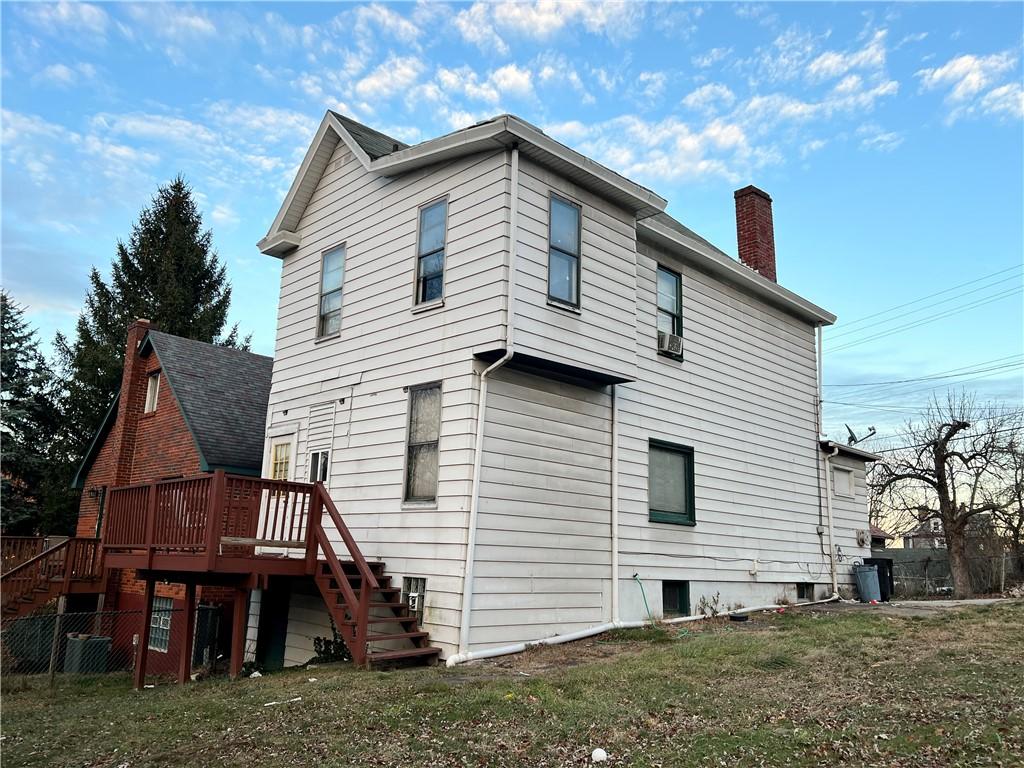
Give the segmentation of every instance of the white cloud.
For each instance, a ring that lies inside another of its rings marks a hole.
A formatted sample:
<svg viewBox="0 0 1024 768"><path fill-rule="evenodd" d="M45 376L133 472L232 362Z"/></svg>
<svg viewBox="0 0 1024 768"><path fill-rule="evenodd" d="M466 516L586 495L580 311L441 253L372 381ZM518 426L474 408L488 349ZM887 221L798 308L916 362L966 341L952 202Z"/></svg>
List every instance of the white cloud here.
<svg viewBox="0 0 1024 768"><path fill-rule="evenodd" d="M713 83L708 83L696 89L683 98L682 104L691 109L704 112L714 111L720 106L724 108L730 107L736 100L735 94L725 84Z"/></svg>
<svg viewBox="0 0 1024 768"><path fill-rule="evenodd" d="M91 122L94 129L107 131L112 133L136 138L170 143L187 146L193 146L197 143L213 144L216 140L215 134L204 126L186 119L171 116L140 113L117 114L101 113L93 118Z"/></svg>
<svg viewBox="0 0 1024 768"><path fill-rule="evenodd" d="M425 84L419 94L425 98L434 101L442 101L447 95L460 93L471 99L492 103L497 103L499 99L499 92L496 86L488 79L481 80L477 73L468 66L464 66L457 69L439 68L436 74L436 83L430 84Z"/></svg>
<svg viewBox="0 0 1024 768"><path fill-rule="evenodd" d="M98 6L82 2L70 2L63 0L57 3L28 3L21 9L26 19L35 25L47 31L53 31L57 29L65 29L72 32L90 33L94 35L104 35L109 21L107 13Z"/></svg>
<svg viewBox="0 0 1024 768"><path fill-rule="evenodd" d="M827 145L827 141L820 139L814 139L804 142L800 148L800 155L802 159L805 159L812 154L821 150Z"/></svg>
<svg viewBox="0 0 1024 768"><path fill-rule="evenodd" d="M494 52L505 56L509 51L509 47L497 32L490 19L490 7L484 3L475 3L467 9L461 11L455 16L454 24L464 40L475 45L483 52Z"/></svg>
<svg viewBox="0 0 1024 768"><path fill-rule="evenodd" d="M993 115L1024 118L1024 91L1020 83L1012 83L992 89L982 98L979 106L982 112Z"/></svg>
<svg viewBox="0 0 1024 768"><path fill-rule="evenodd" d="M854 69L877 71L884 68L886 60L886 45L887 30L881 29L874 32L868 42L863 48L850 52L827 51L814 58L807 67L807 76L813 83L842 76Z"/></svg>
<svg viewBox="0 0 1024 768"><path fill-rule="evenodd" d="M218 225L228 227L232 227L238 224L240 219L237 213L226 203L216 204L210 215L212 222Z"/></svg>
<svg viewBox="0 0 1024 768"><path fill-rule="evenodd" d="M95 77L96 71L93 65L86 63L75 64L74 68L61 63L57 63L45 67L32 77L33 83L43 83L63 88L71 86L83 80L90 80Z"/></svg>
<svg viewBox="0 0 1024 768"><path fill-rule="evenodd" d="M417 57L392 55L355 85L355 91L362 99L387 99L410 88L415 84L423 70L423 64Z"/></svg>
<svg viewBox="0 0 1024 768"><path fill-rule="evenodd" d="M365 34L370 27L374 27L388 34L401 42L408 44L415 43L421 34L420 28L410 20L385 5L378 3L356 8L354 12L357 35Z"/></svg>
<svg viewBox="0 0 1024 768"><path fill-rule="evenodd" d="M205 11L197 10L194 6L182 4L143 3L126 6L129 16L138 24L143 26L158 37L180 43L201 38L210 38L218 33L217 27Z"/></svg>
<svg viewBox="0 0 1024 768"><path fill-rule="evenodd" d="M656 101L664 92L667 80L666 74L662 72L652 72L642 72L638 75L637 82L640 95L648 101Z"/></svg>
<svg viewBox="0 0 1024 768"><path fill-rule="evenodd" d="M596 100L585 85L579 73L564 55L547 53L538 57L535 64L538 68L537 79L543 85L551 85L561 83L567 84L580 95L583 104L593 104Z"/></svg>
<svg viewBox="0 0 1024 768"><path fill-rule="evenodd" d="M900 146L905 139L899 132L887 131L874 124L866 124L859 127L856 132L857 136L861 137L860 148L864 150L872 150L884 152L891 152Z"/></svg>
<svg viewBox="0 0 1024 768"><path fill-rule="evenodd" d="M472 6L455 14L454 25L465 41L474 44L486 53L509 54L510 48L502 34L510 34L537 41L548 41L566 29L577 25L590 34L601 35L615 41L629 39L637 33L644 14L644 6L640 3L624 2L620 0L595 0L591 2L576 0L535 0L529 3L518 0L500 0L496 2L474 2Z"/></svg>
<svg viewBox="0 0 1024 768"><path fill-rule="evenodd" d="M500 93L512 96L525 97L531 95L533 90L531 72L527 69L521 68L513 64L508 64L493 72L490 79L494 86Z"/></svg>
<svg viewBox="0 0 1024 768"><path fill-rule="evenodd" d="M1019 92L1019 83L998 86L1004 75L1014 70L1017 64L1017 56L1007 51L984 56L968 55L957 56L939 67L922 69L917 72L923 90L947 90L945 100L950 110L946 120L950 123L963 116L979 112L1004 116L1019 113L1014 104L1014 91Z"/></svg>
<svg viewBox="0 0 1024 768"><path fill-rule="evenodd" d="M692 57L691 62L696 68L708 68L723 60L733 52L733 48L715 47L703 54Z"/></svg>

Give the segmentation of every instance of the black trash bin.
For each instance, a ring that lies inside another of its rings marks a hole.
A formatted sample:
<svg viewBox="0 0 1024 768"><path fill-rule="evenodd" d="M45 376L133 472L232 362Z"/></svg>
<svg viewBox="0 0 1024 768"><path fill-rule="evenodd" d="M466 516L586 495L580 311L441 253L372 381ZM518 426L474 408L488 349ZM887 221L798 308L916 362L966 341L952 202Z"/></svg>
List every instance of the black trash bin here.
<svg viewBox="0 0 1024 768"><path fill-rule="evenodd" d="M864 565L875 565L877 569L880 597L880 601L885 602L890 601L894 593L893 559L889 558L864 558Z"/></svg>

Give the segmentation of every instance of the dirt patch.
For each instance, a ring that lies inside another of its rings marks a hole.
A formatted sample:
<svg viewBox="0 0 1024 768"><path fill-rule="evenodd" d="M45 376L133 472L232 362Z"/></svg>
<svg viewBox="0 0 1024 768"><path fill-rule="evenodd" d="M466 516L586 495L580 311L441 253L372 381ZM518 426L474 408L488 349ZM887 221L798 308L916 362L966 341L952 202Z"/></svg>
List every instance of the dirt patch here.
<svg viewBox="0 0 1024 768"><path fill-rule="evenodd" d="M902 618L931 618L946 613L972 607L979 607L1012 601L996 598L956 600L941 600L935 599L916 601L896 601L874 605L859 603L827 603L805 607L810 611L831 613L854 612L870 612L878 615Z"/></svg>

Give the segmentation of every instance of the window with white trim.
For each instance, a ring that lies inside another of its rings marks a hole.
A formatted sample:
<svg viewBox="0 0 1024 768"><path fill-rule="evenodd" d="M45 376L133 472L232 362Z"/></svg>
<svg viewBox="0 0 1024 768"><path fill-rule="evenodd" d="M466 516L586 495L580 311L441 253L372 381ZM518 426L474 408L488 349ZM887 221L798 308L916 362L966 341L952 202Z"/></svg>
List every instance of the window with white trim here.
<svg viewBox="0 0 1024 768"><path fill-rule="evenodd" d="M162 597L154 597L150 624L149 649L162 652L167 652L169 648L173 605L173 599Z"/></svg>
<svg viewBox="0 0 1024 768"><path fill-rule="evenodd" d="M309 480L311 483L320 482L326 483L329 476L329 451L325 450L321 451L315 451L310 454L309 473Z"/></svg>
<svg viewBox="0 0 1024 768"><path fill-rule="evenodd" d="M322 257L319 303L318 337L324 337L334 335L340 332L342 306L342 290L346 250L344 245L325 252Z"/></svg>
<svg viewBox="0 0 1024 768"><path fill-rule="evenodd" d="M441 383L435 383L410 388L405 491L404 500L415 502L432 502L436 500L438 480L438 454L441 408Z"/></svg>
<svg viewBox="0 0 1024 768"><path fill-rule="evenodd" d="M664 267L658 266L657 271L657 331L677 336L682 334L681 280L681 276L677 273Z"/></svg>
<svg viewBox="0 0 1024 768"><path fill-rule="evenodd" d="M833 491L835 496L847 498L855 498L854 474L852 470L838 467L832 467Z"/></svg>
<svg viewBox="0 0 1024 768"><path fill-rule="evenodd" d="M148 375L146 397L144 408L144 413L150 413L156 410L159 392L160 374L160 370L152 373Z"/></svg>
<svg viewBox="0 0 1024 768"><path fill-rule="evenodd" d="M440 200L420 210L417 255L417 280L416 303L421 305L443 299L446 233L447 200Z"/></svg>

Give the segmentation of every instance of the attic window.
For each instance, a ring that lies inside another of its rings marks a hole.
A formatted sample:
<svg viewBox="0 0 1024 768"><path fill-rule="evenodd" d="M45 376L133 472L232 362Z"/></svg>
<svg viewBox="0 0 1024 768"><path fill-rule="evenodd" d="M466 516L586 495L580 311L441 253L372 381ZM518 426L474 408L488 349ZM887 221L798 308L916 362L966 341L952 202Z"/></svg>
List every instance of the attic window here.
<svg viewBox="0 0 1024 768"><path fill-rule="evenodd" d="M144 408L144 413L150 413L156 410L158 398L160 377L160 370L152 373L148 375L146 397Z"/></svg>

